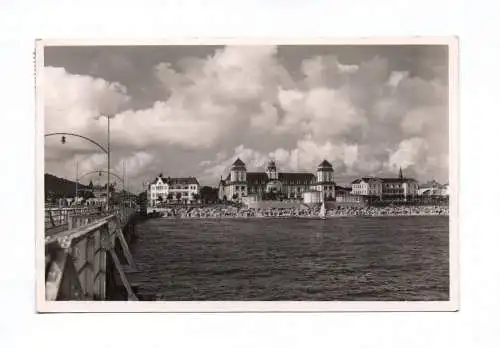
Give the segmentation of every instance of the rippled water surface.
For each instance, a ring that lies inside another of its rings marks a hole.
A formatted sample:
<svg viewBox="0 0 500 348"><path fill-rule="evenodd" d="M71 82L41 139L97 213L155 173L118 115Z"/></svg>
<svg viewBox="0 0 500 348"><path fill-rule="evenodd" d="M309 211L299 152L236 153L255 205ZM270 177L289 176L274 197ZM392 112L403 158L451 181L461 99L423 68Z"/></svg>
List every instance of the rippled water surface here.
<svg viewBox="0 0 500 348"><path fill-rule="evenodd" d="M195 300L223 301L230 300L411 300L447 300L449 291L448 217L349 217L324 220L291 219L177 220L157 219L148 221L137 226L137 239L131 248L139 270L129 275L131 282L138 286L138 297L144 299L158 299L170 301Z"/></svg>

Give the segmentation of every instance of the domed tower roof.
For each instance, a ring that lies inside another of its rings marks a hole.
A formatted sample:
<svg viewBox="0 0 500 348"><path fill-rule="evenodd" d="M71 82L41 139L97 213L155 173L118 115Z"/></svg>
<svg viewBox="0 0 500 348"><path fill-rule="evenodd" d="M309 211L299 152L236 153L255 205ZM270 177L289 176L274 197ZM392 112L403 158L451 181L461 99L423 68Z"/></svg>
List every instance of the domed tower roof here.
<svg viewBox="0 0 500 348"><path fill-rule="evenodd" d="M237 158L233 164L232 166L235 167L245 167L245 163L239 158Z"/></svg>
<svg viewBox="0 0 500 348"><path fill-rule="evenodd" d="M318 171L333 171L333 166L327 160L323 160L318 166Z"/></svg>

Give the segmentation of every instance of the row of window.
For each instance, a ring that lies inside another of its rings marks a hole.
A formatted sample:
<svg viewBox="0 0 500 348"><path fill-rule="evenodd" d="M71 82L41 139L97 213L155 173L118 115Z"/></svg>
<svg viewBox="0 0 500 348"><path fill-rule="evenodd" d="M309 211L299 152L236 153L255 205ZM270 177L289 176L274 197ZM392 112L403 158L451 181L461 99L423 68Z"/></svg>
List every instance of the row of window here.
<svg viewBox="0 0 500 348"><path fill-rule="evenodd" d="M153 194L155 193L151 194L151 198L154 199L158 199L160 197L167 199L167 196L163 194ZM190 196L188 192L182 192L181 195L182 197L186 197ZM173 194L172 197L172 199L177 199L176 194Z"/></svg>
<svg viewBox="0 0 500 348"><path fill-rule="evenodd" d="M300 180L292 180L286 181L288 180L281 180L281 183L285 186L293 186L297 185L308 186L315 185L314 180L306 180L308 181ZM265 186L267 183L267 181L255 180L257 181L252 181L248 184L255 185L260 185ZM246 181L242 176L238 177L238 176L232 181ZM324 181L331 181L331 179L327 179Z"/></svg>
<svg viewBox="0 0 500 348"><path fill-rule="evenodd" d="M283 190L283 191L294 192L294 191L299 193L307 190L306 188L298 187L292 188L294 187L288 187ZM251 193L257 193L263 191L263 187L248 187L248 192ZM236 185L235 187L234 185L235 191L240 191L244 192L245 190L245 186L240 186ZM334 186L324 186L325 191L332 191L334 190Z"/></svg>
<svg viewBox="0 0 500 348"><path fill-rule="evenodd" d="M333 175L325 174L320 173L318 176L318 180L321 181L333 181Z"/></svg>
<svg viewBox="0 0 500 348"><path fill-rule="evenodd" d="M189 186L175 185L170 187L167 185L157 185L151 187L153 191L162 191L170 189L171 190L195 190L197 189L197 185L187 185Z"/></svg>
<svg viewBox="0 0 500 348"><path fill-rule="evenodd" d="M399 188L403 187L404 184L383 184L383 187L386 188ZM364 183L360 184L353 184L352 187L355 188L360 188L373 187L376 185L371 185ZM379 184L375 186L377 187L381 187L381 184ZM410 183L410 187L416 187L416 185L411 185Z"/></svg>

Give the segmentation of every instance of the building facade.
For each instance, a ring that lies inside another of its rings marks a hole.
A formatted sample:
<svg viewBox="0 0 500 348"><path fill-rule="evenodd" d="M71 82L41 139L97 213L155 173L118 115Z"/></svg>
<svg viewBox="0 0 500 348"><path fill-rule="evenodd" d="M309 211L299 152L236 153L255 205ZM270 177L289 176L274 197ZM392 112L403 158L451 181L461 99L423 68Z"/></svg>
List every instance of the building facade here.
<svg viewBox="0 0 500 348"><path fill-rule="evenodd" d="M379 178L371 177L363 177L358 179L357 179L352 182L352 189L351 193L354 195L367 196L377 196L381 197L383 193L383 180Z"/></svg>
<svg viewBox="0 0 500 348"><path fill-rule="evenodd" d="M219 199L229 201L241 201L245 197L252 197L252 201L259 200L266 196L276 195L288 199L302 199L305 192L312 191L318 191L321 197L330 198L334 198L335 194L334 171L332 165L328 161L324 160L317 168L316 173L284 172L278 171L275 161L270 161L264 172L247 172L245 163L238 158L231 167L229 173L225 179L221 178L219 185Z"/></svg>
<svg viewBox="0 0 500 348"><path fill-rule="evenodd" d="M148 186L148 206L157 206L166 203L193 203L198 199L200 187L198 180L194 177L177 178L165 177L161 174Z"/></svg>
<svg viewBox="0 0 500 348"><path fill-rule="evenodd" d="M406 201L415 198L418 194L418 183L415 179L409 178L405 178L403 175L402 169L400 169L399 176L395 178L387 178L365 177L357 179L352 182L352 194L354 195L370 197L376 197L383 200L402 200Z"/></svg>

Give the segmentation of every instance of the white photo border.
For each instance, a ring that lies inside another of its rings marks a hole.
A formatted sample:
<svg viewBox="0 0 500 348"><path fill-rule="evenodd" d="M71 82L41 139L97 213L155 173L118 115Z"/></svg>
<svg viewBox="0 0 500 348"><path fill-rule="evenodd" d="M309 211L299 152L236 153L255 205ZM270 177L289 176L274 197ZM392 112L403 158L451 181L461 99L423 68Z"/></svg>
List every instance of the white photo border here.
<svg viewBox="0 0 500 348"><path fill-rule="evenodd" d="M84 312L88 313L107 312L184 312L188 313L215 312L372 312L459 311L459 138L459 38L454 36L438 37L414 36L416 37L365 37L351 38L281 39L277 38L262 39L220 38L209 39L185 38L160 40L156 39L110 39L86 40L70 39L35 40L35 84L36 106L36 129L35 170L36 184L35 215L36 226L35 231L36 309L38 313L65 312ZM49 301L45 300L44 217L44 125L43 86L44 48L48 46L91 46L97 46L223 45L448 45L449 115L449 179L450 201L449 217L450 221L449 244L449 301L157 301L153 302L147 301Z"/></svg>

